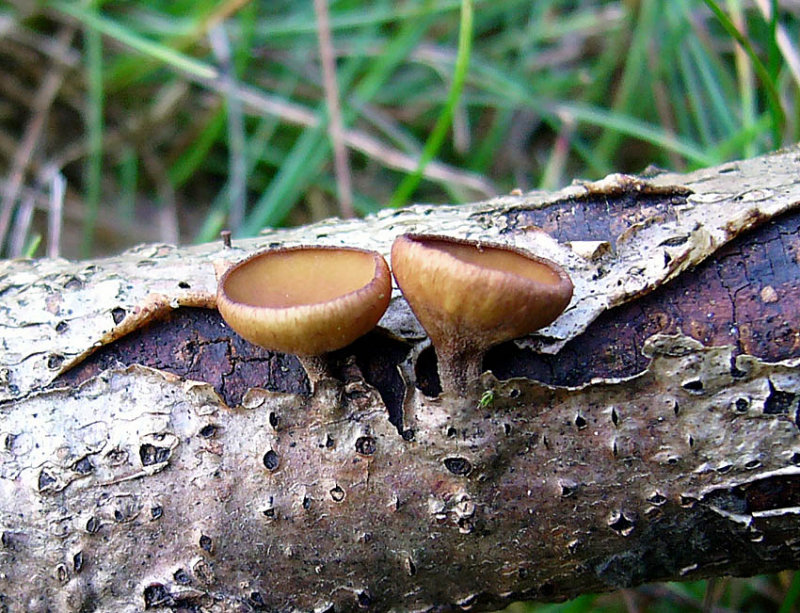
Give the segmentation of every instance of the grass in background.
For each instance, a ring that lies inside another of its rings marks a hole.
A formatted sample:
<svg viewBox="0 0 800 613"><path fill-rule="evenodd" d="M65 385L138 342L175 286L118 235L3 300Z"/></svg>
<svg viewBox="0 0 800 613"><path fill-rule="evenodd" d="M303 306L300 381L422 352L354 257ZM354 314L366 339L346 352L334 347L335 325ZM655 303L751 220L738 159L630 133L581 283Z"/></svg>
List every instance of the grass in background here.
<svg viewBox="0 0 800 613"><path fill-rule="evenodd" d="M767 0L628 0L621 2L550 0L343 0L329 4L344 127L357 214L369 214L391 203L476 201L519 187L555 189L577 177L592 179L613 171L638 172L650 164L681 171L755 155L800 140L798 100L800 7ZM0 192L0 253L8 254L10 228L24 226L26 235L14 241L32 256L46 235L51 179L60 172L67 178L63 236L54 237L63 255L74 257L114 252L144 240L211 241L230 223L231 201L243 200L244 210L234 230L238 236L256 235L263 227L307 222L339 213L314 11L311 2L226 0L53 1L41 4L13 0L0 7ZM766 594L786 612L796 604L800 582L786 575L728 583L716 602L732 609ZM614 596L586 596L567 604L513 609L534 611L635 610L636 602L651 602L653 587ZM668 610L701 610L720 582L664 586ZM48 97L44 82L59 69L67 74L56 94ZM23 214L21 202L35 202L34 223L14 224ZM229 59L210 43L212 35L230 46ZM41 109L31 104L36 98L48 101Z"/></svg>
<svg viewBox="0 0 800 613"><path fill-rule="evenodd" d="M785 572L777 575L744 579L734 578L719 578L706 581L675 583L652 584L611 594L597 595L585 595L561 604L516 603L505 609L502 613L584 613L588 611L595 613L681 613L685 612L724 613L746 612L751 613L790 613L797 610L800 587L800 573Z"/></svg>
<svg viewBox="0 0 800 613"><path fill-rule="evenodd" d="M405 202L468 202L517 188L558 188L575 177L595 179L611 171L640 171L650 163L680 171L761 153L798 140L797 93L800 70L795 39L800 13L767 0L629 0L622 2L547 0L456 0L350 1L330 3L331 25L355 208L360 215ZM78 26L80 34L71 46L69 85L62 88L49 109L50 134L21 163L29 184L46 193L47 185L37 185L36 168L54 164L68 179L64 252L70 256L109 252L141 240L208 241L229 224L231 196L245 208L233 216L237 236L255 235L264 227L306 222L339 212L312 4L285 0L261 4L245 0L49 2L35 14L20 0L0 10L0 55L20 83L36 82L37 73L21 60L37 53L45 66L56 61L46 44L61 29ZM0 87L0 173L14 167L14 143L25 138L28 111L13 84ZM222 62L210 43L213 32L230 43L232 60ZM1 204L12 212L22 197L22 185ZM160 225L142 221L158 214Z"/></svg>

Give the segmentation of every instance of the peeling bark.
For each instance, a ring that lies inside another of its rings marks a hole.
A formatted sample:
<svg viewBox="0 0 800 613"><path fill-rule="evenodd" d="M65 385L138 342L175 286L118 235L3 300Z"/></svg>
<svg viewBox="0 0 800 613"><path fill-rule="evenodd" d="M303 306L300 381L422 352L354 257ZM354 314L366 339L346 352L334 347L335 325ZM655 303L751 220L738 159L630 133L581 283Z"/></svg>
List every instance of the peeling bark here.
<svg viewBox="0 0 800 613"><path fill-rule="evenodd" d="M99 262L13 261L0 264L0 611L215 611L480 610L520 599L554 600L651 581L766 572L800 567L800 186L796 178L800 152L794 149L685 175L659 174L645 179L618 175L558 192L505 197L465 207L415 207L358 221L332 221L235 243L182 248L151 244ZM471 411L454 411L460 400L440 394L434 354L400 294L396 292L379 329L332 356L335 374L345 385L321 385L313 397L297 359L253 347L230 331L213 308L214 260L234 261L257 249L279 244L347 244L388 252L394 236L407 230L510 243L557 261L569 271L575 285L574 300L565 314L539 334L494 348L485 358L482 401Z"/></svg>

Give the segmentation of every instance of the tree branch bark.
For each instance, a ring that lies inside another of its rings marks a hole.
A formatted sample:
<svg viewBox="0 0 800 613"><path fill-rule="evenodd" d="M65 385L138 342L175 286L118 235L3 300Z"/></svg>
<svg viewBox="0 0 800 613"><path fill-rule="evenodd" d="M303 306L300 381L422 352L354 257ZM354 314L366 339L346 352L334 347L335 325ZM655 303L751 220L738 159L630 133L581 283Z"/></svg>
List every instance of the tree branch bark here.
<svg viewBox="0 0 800 613"><path fill-rule="evenodd" d="M358 221L334 221L266 234L226 249L222 244L183 248L147 244L110 259L89 262L11 261L0 265L0 611L481 610L519 599L555 600L658 580L767 572L800 567L800 182L796 181L800 151L794 149L685 175L657 174L645 179L617 175L553 193L503 197L464 207L414 207ZM322 386L313 397L297 359L252 347L229 331L213 308L214 260L235 260L254 250L278 244L347 244L388 252L394 236L408 230L506 242L556 260L569 271L576 289L568 312L540 334L495 348L485 358L480 405L455 419L450 398L440 395L433 352L399 292L377 330L332 357L344 393Z"/></svg>

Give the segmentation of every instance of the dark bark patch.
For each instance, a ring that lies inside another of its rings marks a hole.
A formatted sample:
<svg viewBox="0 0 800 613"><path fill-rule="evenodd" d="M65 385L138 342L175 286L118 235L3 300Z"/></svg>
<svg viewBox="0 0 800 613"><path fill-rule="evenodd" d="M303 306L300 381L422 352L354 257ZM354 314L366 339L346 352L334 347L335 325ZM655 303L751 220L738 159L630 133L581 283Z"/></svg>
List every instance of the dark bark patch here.
<svg viewBox="0 0 800 613"><path fill-rule="evenodd" d="M433 398L441 394L442 389L438 374L438 363L434 348L431 345L420 352L414 365L415 371L415 379L416 387L426 396Z"/></svg>
<svg viewBox="0 0 800 613"><path fill-rule="evenodd" d="M734 556L741 561L758 557L758 551L742 537L749 532L746 526L732 526L728 519L702 505L680 512L669 511L651 521L642 523L641 529L631 536L629 546L625 552L608 555L589 563L598 579L610 587L627 588L660 578L678 576L682 569L697 566L713 565L717 561ZM681 548L664 548L664 543L677 534L681 534Z"/></svg>
<svg viewBox="0 0 800 613"><path fill-rule="evenodd" d="M309 394L310 390L305 372L296 357L268 351L246 341L234 333L224 322L216 310L197 308L179 308L166 313L162 319L151 322L116 341L100 348L82 362L58 377L53 385L76 385L105 370L137 364L169 372L186 378L208 382L230 407L238 405L249 388L258 387L278 392ZM53 369L60 367L61 362L53 363Z"/></svg>
<svg viewBox="0 0 800 613"><path fill-rule="evenodd" d="M357 439L355 443L355 451L361 455L368 456L373 455L376 451L377 444L374 437L368 436L362 436Z"/></svg>
<svg viewBox="0 0 800 613"><path fill-rule="evenodd" d="M731 491L731 495L744 501L745 512L750 513L764 511L772 511L800 506L800 476L792 475L766 477L735 487Z"/></svg>
<svg viewBox="0 0 800 613"><path fill-rule="evenodd" d="M359 608L369 608L372 604L372 598L368 591L362 590L357 593L357 600Z"/></svg>
<svg viewBox="0 0 800 613"><path fill-rule="evenodd" d="M111 314L112 314L112 318L115 324L120 324L126 315L126 309L119 307L115 307L117 308L112 309Z"/></svg>
<svg viewBox="0 0 800 613"><path fill-rule="evenodd" d="M798 395L793 393L776 390L771 381L769 380L769 393L764 404L764 413L774 415L787 414L792 410L798 408Z"/></svg>
<svg viewBox="0 0 800 613"><path fill-rule="evenodd" d="M94 467L88 457L84 457L77 461L73 466L74 471L81 475L87 475L93 472Z"/></svg>
<svg viewBox="0 0 800 613"><path fill-rule="evenodd" d="M87 520L85 528L87 533L91 534L95 534L99 531L101 524L99 518L92 516Z"/></svg>
<svg viewBox="0 0 800 613"><path fill-rule="evenodd" d="M84 561L85 563L83 551L79 551L73 555L73 570L76 574L81 572L84 566Z"/></svg>
<svg viewBox="0 0 800 613"><path fill-rule="evenodd" d="M218 427L214 424L208 424L204 426L199 430L199 435L203 438L212 438L216 435L218 431Z"/></svg>
<svg viewBox="0 0 800 613"><path fill-rule="evenodd" d="M266 468L271 472L277 470L279 463L279 456L274 450L270 449L264 454L263 459L263 463Z"/></svg>
<svg viewBox="0 0 800 613"><path fill-rule="evenodd" d="M154 583L149 585L144 589L143 596L145 605L145 609L150 609L160 607L166 607L174 605L174 601L171 595L165 586L159 583Z"/></svg>
<svg viewBox="0 0 800 613"><path fill-rule="evenodd" d="M171 450L167 447L160 447L147 443L140 446L139 451L140 460L143 466L149 466L162 463L167 462L171 454Z"/></svg>
<svg viewBox="0 0 800 613"><path fill-rule="evenodd" d="M179 585L191 585L193 581L191 577L187 571L182 568L178 568L173 574L173 578L175 582Z"/></svg>
<svg viewBox="0 0 800 613"><path fill-rule="evenodd" d="M57 482L57 479L46 469L42 469L39 474L37 484L39 492L46 492L52 490Z"/></svg>
<svg viewBox="0 0 800 613"><path fill-rule="evenodd" d="M624 512L618 512L610 519L608 525L615 532L623 536L628 536L632 533L635 526L634 521L626 516Z"/></svg>
<svg viewBox="0 0 800 613"><path fill-rule="evenodd" d="M661 218L668 221L676 219L678 206L685 205L690 190L683 188L654 188L642 182L633 182L613 188L612 192L594 192L584 196L557 201L544 208L517 209L509 217L509 225L512 232L519 227L534 226L539 227L562 242L580 240L606 240L613 243L618 236L637 224L646 223L648 219Z"/></svg>
<svg viewBox="0 0 800 613"><path fill-rule="evenodd" d="M208 535L202 534L199 538L198 543L200 548L209 553L213 552L213 543L212 539Z"/></svg>
<svg viewBox="0 0 800 613"><path fill-rule="evenodd" d="M250 593L248 599L248 603L257 611L262 611L267 610L267 604L264 598L259 591L254 591Z"/></svg>
<svg viewBox="0 0 800 613"><path fill-rule="evenodd" d="M704 384L702 380L698 379L691 379L681 383L681 387L682 387L687 391L694 394L702 394L704 390Z"/></svg>
<svg viewBox="0 0 800 613"><path fill-rule="evenodd" d="M681 331L708 346L734 345L734 355L747 354L769 361L777 361L800 357L800 346L796 341L796 332L800 327L800 310L792 306L800 303L800 258L793 251L793 244L800 244L800 210L792 210L736 238L695 268L683 272L679 277L632 302L626 303L603 313L579 336L570 340L557 355L544 355L520 348L513 342L498 345L487 353L484 365L500 379L524 377L555 385L578 386L596 377L630 377L646 369L649 360L640 351L645 339L656 333L675 334ZM585 218L585 210L543 223L535 221L545 212L532 212L527 222L553 230L560 240L608 239L602 228L594 230L593 225L606 214ZM781 300L764 303L760 291L767 285L773 287ZM731 363L733 377L744 374ZM611 203L615 211L621 206Z"/></svg>
<svg viewBox="0 0 800 613"><path fill-rule="evenodd" d="M392 338L379 331L373 331L359 339L343 351L352 352L355 356L356 362L366 382L373 386L378 392L388 412L389 421L398 429L398 433L402 433L403 413L403 404L406 393L406 384L399 370L399 366L407 357L411 348L408 344Z"/></svg>
<svg viewBox="0 0 800 613"><path fill-rule="evenodd" d="M472 470L472 464L466 458L460 457L449 457L444 460L444 464L448 471L457 476L468 476Z"/></svg>

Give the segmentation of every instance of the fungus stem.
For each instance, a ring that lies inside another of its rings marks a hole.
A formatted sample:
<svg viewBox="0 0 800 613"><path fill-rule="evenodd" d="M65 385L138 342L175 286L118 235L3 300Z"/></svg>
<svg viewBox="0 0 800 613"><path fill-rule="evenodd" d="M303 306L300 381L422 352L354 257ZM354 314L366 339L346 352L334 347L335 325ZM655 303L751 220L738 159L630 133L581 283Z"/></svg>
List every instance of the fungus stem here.
<svg viewBox="0 0 800 613"><path fill-rule="evenodd" d="M321 380L327 378L331 378L331 374L329 362L326 354L318 356L298 356L299 361L305 370L308 377L312 393L314 393L317 383Z"/></svg>
<svg viewBox="0 0 800 613"><path fill-rule="evenodd" d="M438 370L442 391L449 396L470 399L477 394L480 384L480 377L482 373L482 365L484 352L480 350L452 350L448 348L437 349Z"/></svg>

